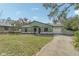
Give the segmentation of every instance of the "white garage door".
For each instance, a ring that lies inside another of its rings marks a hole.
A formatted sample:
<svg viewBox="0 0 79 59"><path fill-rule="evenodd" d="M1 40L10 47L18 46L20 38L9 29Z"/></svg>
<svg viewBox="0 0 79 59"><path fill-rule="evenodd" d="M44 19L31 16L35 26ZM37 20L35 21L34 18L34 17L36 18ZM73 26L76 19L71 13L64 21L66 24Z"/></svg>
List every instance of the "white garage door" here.
<svg viewBox="0 0 79 59"><path fill-rule="evenodd" d="M53 33L62 33L62 27L53 27Z"/></svg>

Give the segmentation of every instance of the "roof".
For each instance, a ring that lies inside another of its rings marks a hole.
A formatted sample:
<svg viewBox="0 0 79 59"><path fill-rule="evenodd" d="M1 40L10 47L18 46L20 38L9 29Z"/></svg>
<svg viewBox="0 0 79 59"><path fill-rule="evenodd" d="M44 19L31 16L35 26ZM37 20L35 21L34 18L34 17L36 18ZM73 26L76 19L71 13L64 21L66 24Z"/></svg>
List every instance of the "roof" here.
<svg viewBox="0 0 79 59"><path fill-rule="evenodd" d="M51 24L43 23L38 21L34 21L30 23L32 23L35 22L47 25L52 26Z"/></svg>
<svg viewBox="0 0 79 59"><path fill-rule="evenodd" d="M52 25L44 23L38 21L35 21L31 22L28 24L21 27L32 27L32 25L29 25L35 22L36 23L38 23L43 24L48 26L52 26ZM36 26L38 26L37 24Z"/></svg>
<svg viewBox="0 0 79 59"><path fill-rule="evenodd" d="M21 27L34 27L31 25L29 25L35 22L38 23L50 26L55 27L63 27L63 25L59 22L55 24L50 25L52 24L48 24L36 21L32 21L34 22L31 22L28 24ZM34 25L37 26L39 25Z"/></svg>
<svg viewBox="0 0 79 59"><path fill-rule="evenodd" d="M21 26L24 27L32 27L29 25L23 25L25 26Z"/></svg>

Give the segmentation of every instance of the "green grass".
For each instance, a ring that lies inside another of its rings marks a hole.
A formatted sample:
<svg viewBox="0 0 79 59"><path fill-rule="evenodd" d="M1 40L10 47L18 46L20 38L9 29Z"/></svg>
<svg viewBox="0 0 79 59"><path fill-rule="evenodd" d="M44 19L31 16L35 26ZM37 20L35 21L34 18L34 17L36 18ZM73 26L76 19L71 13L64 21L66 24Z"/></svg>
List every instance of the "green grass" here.
<svg viewBox="0 0 79 59"><path fill-rule="evenodd" d="M23 34L18 35L14 35L10 34L12 35L9 34L5 35L0 35L0 55L8 55L6 56L10 55L14 56L12 55L18 55L19 56L20 55L25 56L23 55L27 56L30 55L28 56L36 54L44 45L53 39L53 36L41 35L25 35L27 34L23 35Z"/></svg>

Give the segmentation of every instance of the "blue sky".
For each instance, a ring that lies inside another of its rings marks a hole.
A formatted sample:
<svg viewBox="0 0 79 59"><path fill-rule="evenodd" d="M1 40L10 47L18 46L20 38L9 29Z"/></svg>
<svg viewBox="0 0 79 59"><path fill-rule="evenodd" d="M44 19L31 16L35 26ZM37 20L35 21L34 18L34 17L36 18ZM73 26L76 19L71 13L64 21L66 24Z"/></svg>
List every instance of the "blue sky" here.
<svg viewBox="0 0 79 59"><path fill-rule="evenodd" d="M23 4L25 3L21 4L23 3L18 3L14 4L16 3L12 4L13 3L9 4L11 3L7 4L9 3L5 4L1 4L0 2L0 11L2 11L2 16L1 14L0 18L4 18L11 17L11 18L16 20L17 19L23 17L21 18L25 17L31 20L34 20L47 23L47 22L51 22L50 21L47 15L48 13L49 15L49 10L47 10L41 5L43 4L37 3L32 3L34 4L27 3ZM73 8L71 8L72 10L69 15L69 16L73 16L74 15Z"/></svg>

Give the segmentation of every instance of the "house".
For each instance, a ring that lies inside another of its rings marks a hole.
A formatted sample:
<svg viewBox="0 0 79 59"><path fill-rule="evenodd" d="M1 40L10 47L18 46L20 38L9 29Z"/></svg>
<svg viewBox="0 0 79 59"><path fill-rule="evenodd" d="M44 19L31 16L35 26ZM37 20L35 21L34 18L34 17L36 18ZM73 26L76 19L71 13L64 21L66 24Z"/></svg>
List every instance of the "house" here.
<svg viewBox="0 0 79 59"><path fill-rule="evenodd" d="M4 19L0 19L0 32L8 32L12 27L12 26L8 21Z"/></svg>
<svg viewBox="0 0 79 59"><path fill-rule="evenodd" d="M26 25L22 26L22 33L36 33L40 34L45 33L52 32L53 28L51 27L53 26L45 23L43 23L36 21L34 21Z"/></svg>
<svg viewBox="0 0 79 59"><path fill-rule="evenodd" d="M44 34L62 34L63 32L63 28L62 24L58 23L53 25L45 24L47 23L43 23L36 21L34 21L26 25L22 26L22 28L21 32L24 33L31 33Z"/></svg>

